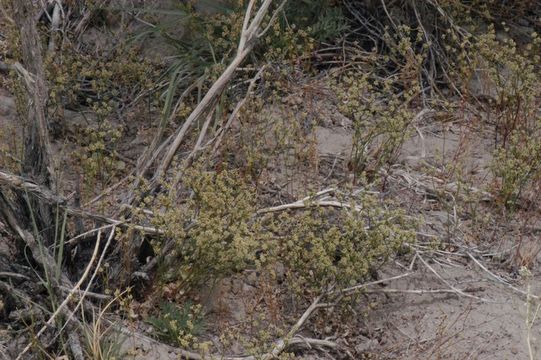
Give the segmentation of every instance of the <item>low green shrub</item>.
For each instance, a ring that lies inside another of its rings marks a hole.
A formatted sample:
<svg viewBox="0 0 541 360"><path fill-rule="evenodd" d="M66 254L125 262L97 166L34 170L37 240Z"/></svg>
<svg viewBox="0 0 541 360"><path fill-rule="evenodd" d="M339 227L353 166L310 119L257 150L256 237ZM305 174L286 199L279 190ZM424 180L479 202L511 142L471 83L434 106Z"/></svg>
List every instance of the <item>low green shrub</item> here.
<svg viewBox="0 0 541 360"><path fill-rule="evenodd" d="M382 167L393 164L397 157L403 143L411 130L410 125L414 118L414 113L409 105L412 99L418 95L418 86L413 86L403 91L398 91L392 79L380 81L373 78L373 73L350 72L334 80L333 86L340 102L340 110L353 121L354 132L351 159L352 170L360 177L367 175L370 179Z"/></svg>
<svg viewBox="0 0 541 360"><path fill-rule="evenodd" d="M332 285L341 288L350 286L361 282L388 259L397 253L405 243L413 243L415 239L415 221L408 220L401 211L388 209L374 197L366 193L357 198L362 205L354 209L354 201L344 203L344 208L337 209L325 207L312 206L308 203L306 209L276 216L269 228L274 234L273 241L262 245L266 259L270 263L277 260L286 266L288 284L298 293L309 292L318 293Z"/></svg>
<svg viewBox="0 0 541 360"><path fill-rule="evenodd" d="M151 317L147 320L154 328L157 337L171 344L186 348L193 346L197 336L204 330L205 326L201 312L201 305L193 305L188 301L181 309L175 304L167 302L160 303L159 315L155 317Z"/></svg>
<svg viewBox="0 0 541 360"><path fill-rule="evenodd" d="M179 281L186 291L201 283L220 278L245 268L254 261L255 253L262 236L258 223L252 220L252 216L255 212L255 195L252 189L243 183L238 173L227 171L216 173L191 169L184 174L184 194L188 196L185 204L179 207L176 203L178 193L172 189L168 194L158 198L159 213L153 220L155 225L165 230L166 236L173 238L176 244L174 251L162 267L164 281ZM191 221L193 226L188 226Z"/></svg>

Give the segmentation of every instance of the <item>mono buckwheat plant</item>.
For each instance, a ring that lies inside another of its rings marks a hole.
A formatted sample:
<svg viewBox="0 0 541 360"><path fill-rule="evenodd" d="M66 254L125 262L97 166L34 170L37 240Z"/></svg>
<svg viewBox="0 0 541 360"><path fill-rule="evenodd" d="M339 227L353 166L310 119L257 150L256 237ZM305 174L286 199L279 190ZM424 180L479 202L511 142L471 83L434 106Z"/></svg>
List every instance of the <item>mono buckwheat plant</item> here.
<svg viewBox="0 0 541 360"><path fill-rule="evenodd" d="M256 249L263 240L261 237L266 235L259 230L260 225L252 220L252 215L256 212L254 190L247 186L237 172L225 170L219 173L194 169L186 171L183 182L184 191L187 196L185 203L179 206L176 202L178 193L172 189L167 194L158 197L153 223L165 231L166 236L175 239L175 247L163 266L163 280L167 282L178 281L185 292L206 281L215 280L246 268L249 264L254 262ZM188 222L194 222L193 226L186 230ZM174 262L176 266L168 266Z"/></svg>
<svg viewBox="0 0 541 360"><path fill-rule="evenodd" d="M491 102L493 120L495 124L496 138L496 148L492 165L493 173L497 179L496 188L502 205L513 208L529 185L535 184L540 178L541 172L541 163L539 159L541 154L541 143L539 135L541 134L541 117L538 112L540 104L539 100L541 93L539 70L541 66L541 59L539 53L541 46L541 40L536 33L532 34L532 42L521 49L512 39L498 40L495 32L492 27L487 34L479 37L476 45L478 53L487 74L495 95Z"/></svg>
<svg viewBox="0 0 541 360"><path fill-rule="evenodd" d="M267 228L274 233L273 241L262 245L263 255L267 256L267 261L281 260L287 270L287 280L291 288L298 294L308 291L314 293L333 285L339 288L353 285L363 280L374 270L399 251L405 243L413 243L415 239L415 231L416 223L406 218L400 210L394 210L371 195L362 193L356 200L362 204L360 209L345 199L344 208L336 209L313 206L307 203L306 208L300 211L285 212L268 219Z"/></svg>

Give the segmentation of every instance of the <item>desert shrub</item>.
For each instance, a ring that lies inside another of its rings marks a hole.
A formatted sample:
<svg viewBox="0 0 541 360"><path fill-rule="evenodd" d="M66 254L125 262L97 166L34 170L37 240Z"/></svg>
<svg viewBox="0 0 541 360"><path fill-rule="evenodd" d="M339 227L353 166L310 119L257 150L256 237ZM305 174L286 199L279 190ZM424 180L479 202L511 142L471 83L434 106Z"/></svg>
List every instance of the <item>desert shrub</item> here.
<svg viewBox="0 0 541 360"><path fill-rule="evenodd" d="M370 51L375 50L380 54L387 55L393 51L393 44L388 42L385 34L400 35L403 27L411 29L414 37L420 36L423 41L416 44L417 51L426 46L427 53L422 62L422 84L429 87L433 95L442 89L461 92L460 87L455 82L462 82L460 76L455 76L462 63L475 60L476 54L470 46L474 43L477 36L486 33L491 24L499 28L508 26L512 38L529 41L531 34L512 20L520 18L535 29L535 19L539 14L535 1L511 2L456 0L439 2L433 1L400 1L390 2L383 6L377 1L344 0L343 4L352 23L351 27L359 30L351 33L348 39L356 42L364 49ZM395 67L389 64L384 71L394 71Z"/></svg>
<svg viewBox="0 0 541 360"><path fill-rule="evenodd" d="M358 175L367 175L371 177L383 166L392 164L396 159L403 142L407 137L414 115L409 105L412 99L417 95L418 87L413 87L400 92L395 88L392 79L380 81L373 78L373 73L350 72L336 80L333 85L340 103L340 111L353 120L354 133L351 165L354 172Z"/></svg>
<svg viewBox="0 0 541 360"><path fill-rule="evenodd" d="M72 159L78 164L85 181L86 189L99 189L106 185L117 175L123 172L126 164L118 160L116 151L119 140L124 135L123 130L114 117L134 104L137 96L152 89L158 74L158 67L145 60L141 61L139 54L135 48L119 47L109 52L103 51L96 54L85 53L67 45L59 50L58 56L47 59L46 68L49 87L49 115L51 126L57 136L66 131L74 137L79 149L71 154ZM79 111L86 122L67 123L70 119L64 116L64 108ZM150 97L152 103L157 104L155 97Z"/></svg>
<svg viewBox="0 0 541 360"><path fill-rule="evenodd" d="M247 104L239 115L240 128L238 130L238 139L230 138L222 152L231 154L227 166L237 168L256 182L265 180L264 176L272 170L300 170L302 151L306 149L310 141L308 134L303 129L303 123L306 119L306 115L296 113L273 99L277 98L270 96L265 102L261 99L254 99Z"/></svg>
<svg viewBox="0 0 541 360"><path fill-rule="evenodd" d="M86 53L67 46L61 52L61 56L48 59L46 64L47 76L49 83L49 95L52 106L59 112L62 107L79 109L82 104L88 106L102 118L108 116L114 108L121 104L129 103L142 91L151 89L154 85L158 74L158 67L145 60L141 60L138 51L134 48L119 47L107 52L105 50L97 54Z"/></svg>
<svg viewBox="0 0 541 360"><path fill-rule="evenodd" d="M167 236L174 238L176 243L175 250L163 268L167 269L162 276L165 281L178 281L186 291L198 284L225 276L244 268L254 260L255 252L262 235L258 223L252 221L252 216L255 212L255 197L253 192L235 172L227 171L216 173L198 169L185 172L183 186L189 195L185 204L179 208L176 202L177 192L172 190L158 199L159 213L154 219L155 224L165 230ZM193 222L194 226L188 227L189 222ZM175 266L168 266L174 262Z"/></svg>
<svg viewBox="0 0 541 360"><path fill-rule="evenodd" d="M140 33L137 38L143 38L149 35L157 35L162 37L177 49L177 58L180 62L175 62L175 67L181 63L190 64L189 69L195 73L201 74L210 66L226 63L237 48L245 12L248 1L239 0L231 2L227 5L217 6L209 13L196 11L190 4L184 5L177 5L177 8L163 11L167 16L160 19L155 19L159 25ZM292 59L287 55L299 54L296 50L307 48L307 44L332 39L339 36L348 26L341 7L333 1L325 0L305 0L298 2L286 4L284 11L280 12L280 21L276 22L273 31L269 32L264 46L258 46L255 50L255 59L265 59L269 48L274 55L281 54L280 59ZM179 23L184 27L184 31L178 32ZM147 9L151 14L153 9Z"/></svg>
<svg viewBox="0 0 541 360"><path fill-rule="evenodd" d="M96 128L84 128L80 130L79 144L80 148L72 154L80 166L83 174L86 187L92 194L101 188L106 185L118 175L122 173L125 169L126 164L122 161L118 160L116 150L117 144L123 133L119 129L114 127L107 121L101 121Z"/></svg>
<svg viewBox="0 0 541 360"><path fill-rule="evenodd" d="M387 48L386 54L380 56L373 53L363 65L344 72L339 72L330 78L330 86L335 92L339 109L342 113L352 120L354 133L350 164L350 168L358 177L372 180L381 167L394 164L402 145L412 128L411 124L415 117L414 106L424 97L423 82L424 63L429 53L428 45L423 42L423 34L417 29L402 25L394 29L394 32L386 31L382 33L382 38Z"/></svg>
<svg viewBox="0 0 541 360"><path fill-rule="evenodd" d="M517 45L513 40L507 38L502 41L498 40L493 29L486 34L478 38L477 44L479 61L484 65L484 72L491 90L490 105L492 109L490 115L496 126L496 149L492 169L494 174L499 181L497 188L501 203L507 206L513 206L527 185L535 183L539 178L541 170L539 160L541 145L539 138L541 130L541 119L538 113L541 90L539 72L541 65L539 51L541 42L537 34L532 34L533 42L521 50Z"/></svg>
<svg viewBox="0 0 541 360"><path fill-rule="evenodd" d="M337 82L337 94L343 104L341 110L353 119L356 130L353 158L354 169L363 172L372 161L375 169L392 160L399 146L401 129L406 129L413 115L408 108L416 98L415 90L409 93L400 89L416 89L417 93L427 94L421 88L427 85L437 92L443 89L449 94L454 91L467 101L486 101L484 109L488 121L496 127L496 147L492 169L497 181L495 188L500 198L500 203L512 206L521 193L538 180L539 96L540 41L537 32L518 29L508 19L519 17L528 22L537 10L529 1L518 6L493 2L461 1L456 0L436 5L432 2L397 2L389 5L386 12L369 2L345 2L350 14L367 29L366 36L358 35L362 46L378 52L373 69L365 65L361 76L347 74ZM438 19L450 26L445 29L428 24ZM380 21L390 26L370 27ZM392 114L394 109L400 109L398 116Z"/></svg>
<svg viewBox="0 0 541 360"><path fill-rule="evenodd" d="M541 170L541 143L537 137L533 138L530 133L520 132L514 132L508 142L508 148L496 151L496 155L492 166L494 174L500 179L496 189L500 197L500 203L508 207L513 208L529 184L535 183L540 180Z"/></svg>
<svg viewBox="0 0 541 360"><path fill-rule="evenodd" d="M222 6L218 6L208 13L196 11L191 4L178 5L176 9L160 11L168 15L163 17L153 17L151 21L158 24L139 33L136 38L141 40L149 36L159 36L175 48L175 55L170 58L169 66L163 74L164 78L168 78L172 85L163 95L165 99L172 90L177 95L197 85L191 95L195 103L202 94L222 72L236 52L248 1L240 0ZM324 39L333 39L347 28L347 22L339 6L327 0L305 1L289 6L279 13L279 21L275 21L263 39L259 41L243 65L248 68L252 66L257 67L261 62L287 64L298 63L300 59L309 59L313 52ZM152 17L153 10L149 8L144 10ZM265 26L272 16L268 15L262 26ZM230 94L226 92L224 98L228 98Z"/></svg>
<svg viewBox="0 0 541 360"><path fill-rule="evenodd" d="M288 2L285 7L281 26L285 28L289 24L293 24L302 29L306 29L311 36L319 42L326 41L331 41L342 34L348 28L349 24L347 19L344 14L339 2L330 0L303 0L294 2Z"/></svg>
<svg viewBox="0 0 541 360"><path fill-rule="evenodd" d="M268 66L262 77L257 93L251 96L243 105L229 134L225 137L217 157L218 167L237 169L255 182L258 189L267 185L279 178L296 179L291 182L303 183L303 187L298 188L300 195L311 192L310 186L319 186L312 181L318 173L318 156L315 127L324 123L326 115L318 111L318 101L328 93L329 89L325 81L311 78L303 73L297 73L293 79L290 75L291 67L287 66Z"/></svg>
<svg viewBox="0 0 541 360"><path fill-rule="evenodd" d="M362 208L358 210L321 208L308 206L306 210L278 215L256 216L256 194L253 187L247 186L237 172L225 170L219 173L192 170L186 172L182 192L172 191L161 197L156 205L154 224L165 230L167 236L175 239L176 247L167 257L162 267L162 281L166 283L174 282L184 295L199 284L223 277L245 269L271 266L278 261L283 263L288 270L292 284L300 292L300 286L306 284L315 291L333 283L343 287L359 281L398 250L404 242L413 242L415 221L406 219L403 213L392 209L372 196L364 194L346 201L363 203ZM176 205L179 195L187 200L180 206Z"/></svg>
<svg viewBox="0 0 541 360"><path fill-rule="evenodd" d="M415 221L407 220L401 211L388 209L375 198L367 194L362 194L356 200L362 203L361 209L354 209L354 202L352 198L351 206L340 209L324 208L310 205L304 210L297 213L284 213L275 218L276 222L269 228L276 233L276 241L262 245L264 257L262 261L281 261L285 266L288 273L287 277L292 289L299 293L307 291L319 292L331 285L346 287L360 282L398 251L406 243L412 243L415 238Z"/></svg>

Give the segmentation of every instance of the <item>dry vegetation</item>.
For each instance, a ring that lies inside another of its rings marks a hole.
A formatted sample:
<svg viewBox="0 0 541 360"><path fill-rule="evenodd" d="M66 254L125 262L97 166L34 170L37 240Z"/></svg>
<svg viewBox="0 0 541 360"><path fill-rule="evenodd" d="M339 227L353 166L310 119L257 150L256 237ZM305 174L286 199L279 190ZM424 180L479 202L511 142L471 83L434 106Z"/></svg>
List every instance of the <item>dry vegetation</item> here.
<svg viewBox="0 0 541 360"><path fill-rule="evenodd" d="M540 1L414 0L285 0L179 1L151 0L0 0L0 357L7 359L343 359L537 358L539 296L541 149L541 7Z"/></svg>

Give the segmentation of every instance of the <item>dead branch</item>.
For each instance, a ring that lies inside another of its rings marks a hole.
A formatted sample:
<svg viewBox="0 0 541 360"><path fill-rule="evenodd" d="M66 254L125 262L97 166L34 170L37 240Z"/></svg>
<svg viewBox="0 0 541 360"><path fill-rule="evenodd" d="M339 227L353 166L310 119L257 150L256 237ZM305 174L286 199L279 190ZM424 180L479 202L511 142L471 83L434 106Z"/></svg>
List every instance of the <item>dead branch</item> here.
<svg viewBox="0 0 541 360"><path fill-rule="evenodd" d="M350 287L339 290L331 293L349 294L350 293L367 288L367 287L392 281L400 279L412 275L412 274L413 273L410 272L392 277L379 280Z"/></svg>
<svg viewBox="0 0 541 360"><path fill-rule="evenodd" d="M66 210L69 215L81 217L89 218L116 226L121 226L132 227L136 230L149 234L160 235L165 234L161 230L151 227L131 224L127 221L122 221L101 215L96 214L80 209L72 207L67 205L67 199L63 197L54 194L47 189L23 178L0 170L0 183L2 183L20 191L31 194L40 200L50 204L59 205ZM98 230L99 228L80 235L78 237L89 234Z"/></svg>
<svg viewBox="0 0 541 360"><path fill-rule="evenodd" d="M84 32L88 26L95 12L91 10L87 10L83 15L81 19L77 24L73 30L73 32L75 36L75 38L79 38ZM102 8L106 5L109 0L97 0L92 6L96 9Z"/></svg>
<svg viewBox="0 0 541 360"><path fill-rule="evenodd" d="M392 176L395 175L403 179L410 187L414 187L419 193L422 193L437 197L441 196L441 192L450 197L454 197L453 194L458 195L461 200L466 201L483 201L488 202L494 199L493 195L485 191L466 184L457 184L456 182L446 183L441 179L434 176L430 176L422 174L417 174L413 171L408 171L401 169L393 169ZM478 196L475 200L470 197L466 196L466 194L470 194Z"/></svg>
<svg viewBox="0 0 541 360"><path fill-rule="evenodd" d="M257 81L261 76L266 69L268 65L263 65L258 71L254 77L250 79L248 88L245 96L242 100L238 102L235 108L229 117L226 123L218 132L215 138L215 143L212 152L215 153L222 141L225 134L231 126L233 122L237 118L238 114L247 101L253 94L253 90Z"/></svg>
<svg viewBox="0 0 541 360"><path fill-rule="evenodd" d="M429 265L419 253L416 254L419 259L433 274L458 295L466 297L473 298L473 299L485 302L490 302L492 301L486 299L475 296L467 293L462 290L457 288L451 284L445 279Z"/></svg>
<svg viewBox="0 0 541 360"><path fill-rule="evenodd" d="M71 282L64 273L58 272L58 278L53 275L57 273L56 263L54 259L49 253L47 249L29 232L23 229L18 222L12 211L10 203L0 190L0 213L12 229L23 241L30 250L34 259L40 264L48 276L47 277L54 289L58 289L62 286L73 288ZM73 324L68 320L65 325L74 331L74 323L78 327L84 326L76 319L73 319ZM77 345L78 343L75 339L71 339L70 345L74 354L78 353ZM60 312L64 315L70 315L62 306L57 309L57 316ZM47 327L47 324L38 336L39 337ZM25 352L32 346L29 343Z"/></svg>
<svg viewBox="0 0 541 360"><path fill-rule="evenodd" d="M30 250L34 258L44 269L47 274L54 274L55 272L56 263L49 253L43 249L31 233L23 229L17 220L10 206L10 202L0 190L0 211L7 223L11 228L23 241ZM66 276L62 276L61 282L69 286L71 285L69 280Z"/></svg>
<svg viewBox="0 0 541 360"><path fill-rule="evenodd" d="M172 137L171 144L167 139L152 155L145 152L144 156L147 161L138 161L140 174L135 181L135 185L138 186L140 179L150 167L151 163L157 158L162 149L166 151L165 155L158 166L150 183L149 192L152 193L158 189L159 183L169 168L174 157L189 130L196 121L213 110L214 105L219 98L223 91L234 75L236 70L241 64L252 50L257 40L261 37L260 28L263 21L268 12L273 0L264 0L257 10L255 11L256 0L250 0L246 12L236 55L225 70L210 88L203 98L181 126ZM135 197L130 195L130 205L137 201ZM280 5L276 11L280 11L285 2ZM205 134L204 130L200 136L201 142ZM135 242L130 240L130 246L134 246ZM254 10L256 15L251 16ZM134 251L131 248L129 252ZM168 146L167 150L164 146Z"/></svg>
<svg viewBox="0 0 541 360"><path fill-rule="evenodd" d="M317 206L324 207L329 207L344 208L351 209L356 211L360 211L363 209L359 206L353 205L336 200L330 199L327 197L317 200L317 198L337 190L334 188L330 188L321 191L313 195L304 198L299 200L292 203L275 206L258 210L257 213L258 215L272 212L277 212L292 209L299 209L313 207Z"/></svg>
<svg viewBox="0 0 541 360"><path fill-rule="evenodd" d="M156 340L130 329L124 327L120 328L120 332L125 335L136 338L141 341L153 344L159 344L163 347L169 348L170 352L175 353L183 358L194 360L212 359L213 360L254 360L259 359L270 360L278 357L282 352L291 347L297 346L312 347L322 347L337 350L340 346L335 342L325 339L315 339L302 337L298 333L314 312L321 308L325 308L334 305L320 302L326 297L332 295L346 295L350 293L364 289L371 286L404 278L413 274L409 272L400 275L339 290L331 290L323 291L319 296L315 298L307 309L303 313L283 338L276 340L273 348L270 352L259 357L249 356L227 356L208 354L203 355L163 344ZM389 292L408 292L420 294L439 293L456 293L456 291L447 289L419 290L404 290L389 289ZM370 292L380 292L380 290L367 290Z"/></svg>
<svg viewBox="0 0 541 360"><path fill-rule="evenodd" d="M62 205L66 203L66 199L63 198L54 194L49 190L39 185L34 182L27 180L23 177L8 173L4 171L0 171L0 183L7 185L12 188L30 193L40 199L49 203Z"/></svg>
<svg viewBox="0 0 541 360"><path fill-rule="evenodd" d="M324 293L315 298L309 307L305 311L296 323L292 327L288 333L285 337L277 341L273 349L270 353L263 356L262 359L267 360L273 359L283 352L290 343L293 338L300 329L317 308L318 310L320 302L327 292Z"/></svg>
<svg viewBox="0 0 541 360"><path fill-rule="evenodd" d="M528 296L537 300L541 299L541 297L538 296L527 292L517 288L514 286L510 284L505 280L492 272L477 259L470 253L468 251L467 255L485 272L494 280L508 287L519 294L528 297Z"/></svg>
<svg viewBox="0 0 541 360"><path fill-rule="evenodd" d="M27 100L19 108L19 116L24 125L24 155L22 165L23 174L49 189L56 189L54 171L52 164L52 153L48 131L47 110L46 106L48 98L48 93L40 38L34 16L34 4L32 0L12 0L11 5L14 20L19 33L20 45L20 50L22 57L22 63L15 63L14 66L27 93ZM46 238L50 237L49 226L53 221L52 210L49 205L38 201L31 200L30 204L35 215L35 221L44 232ZM20 205L26 206L25 202L18 193Z"/></svg>
<svg viewBox="0 0 541 360"><path fill-rule="evenodd" d="M50 38L48 46L47 53L50 57L54 53L56 46L56 41L60 27L60 23L62 19L62 5L61 0L56 0L55 3L51 20Z"/></svg>
<svg viewBox="0 0 541 360"><path fill-rule="evenodd" d="M223 90L232 78L237 68L251 51L260 35L259 30L262 22L270 7L272 0L264 0L252 19L252 11L257 1L251 0L247 8L241 33L239 44L236 55L227 68L212 86L201 101L188 117L181 128L177 130L174 138L165 156L156 171L152 181L154 187L157 186L159 180L165 173L168 169L178 149L183 141L185 136L192 125L197 120L209 110L211 106L221 94Z"/></svg>
<svg viewBox="0 0 541 360"><path fill-rule="evenodd" d="M83 276L88 276L87 269L90 269L95 258L95 256L90 260L85 272L78 283L74 288L70 290L66 298L73 297L75 293L79 293L79 300L73 310L69 311L68 321L66 321L66 325L59 331L59 333L64 329L71 319L75 318L75 314L82 305L86 298L89 292L90 288L94 283L94 280L101 268L104 259L108 249L111 244L115 234L115 227L113 227L110 232L109 236L101 252L101 254L98 260L93 273L89 280L85 289L80 291L77 285L82 284ZM96 242L99 247L99 234Z"/></svg>
<svg viewBox="0 0 541 360"><path fill-rule="evenodd" d="M321 307L320 302L327 292L323 292L322 294L315 298L309 307L305 311L299 319L291 328L287 335L283 338L276 341L272 351L261 356L226 356L211 354L201 354L177 348L163 344L156 340L132 330L124 327L120 327L120 332L123 334L151 344L160 344L161 347L165 347L182 358L193 360L201 360L205 359L212 360L257 360L255 359L268 360L274 359L278 356L285 350L290 347L304 345L319 347L327 347L333 349L337 349L339 345L334 342L326 340L307 338L297 335L297 333L304 324L314 312Z"/></svg>
<svg viewBox="0 0 541 360"><path fill-rule="evenodd" d="M305 347L311 349L314 347L321 348L338 349L339 345L335 342L326 339L322 339L308 338L298 335L289 341L289 347Z"/></svg>
<svg viewBox="0 0 541 360"><path fill-rule="evenodd" d="M314 202L302 201L298 201L293 203L281 205L273 207L261 209L257 211L257 214L261 214L273 212L277 212L286 210L291 209L297 209L313 207L315 206L324 207L348 208L359 212L362 208L358 206L353 206L349 204L334 200L319 200Z"/></svg>
<svg viewBox="0 0 541 360"><path fill-rule="evenodd" d="M51 164L52 154L50 145L46 115L46 105L48 94L43 63L40 40L34 17L34 8L32 0L13 0L11 5L14 12L14 20L19 30L22 59L24 66L20 64L17 68L18 72L22 75L29 99L24 117L28 129L25 141L25 154L23 166L23 171L39 183L54 189L54 172Z"/></svg>
<svg viewBox="0 0 541 360"><path fill-rule="evenodd" d="M405 293L421 295L430 294L455 294L456 296L456 291L451 289L368 289L363 292L370 293ZM470 292L481 291L484 289L479 288L471 289L465 289L460 291L466 292Z"/></svg>
<svg viewBox="0 0 541 360"><path fill-rule="evenodd" d="M166 140L162 142L163 137L169 123L171 123L176 116L179 108L183 101L203 79L203 75L190 84L178 98L175 105L168 116L164 114L160 122L156 133L153 138L152 142L139 158L137 162L137 166L135 171L136 179L133 188L136 189L140 186L140 179L146 174L150 167L155 161L172 139L170 135ZM170 96L172 96L172 89L169 89L171 92Z"/></svg>

